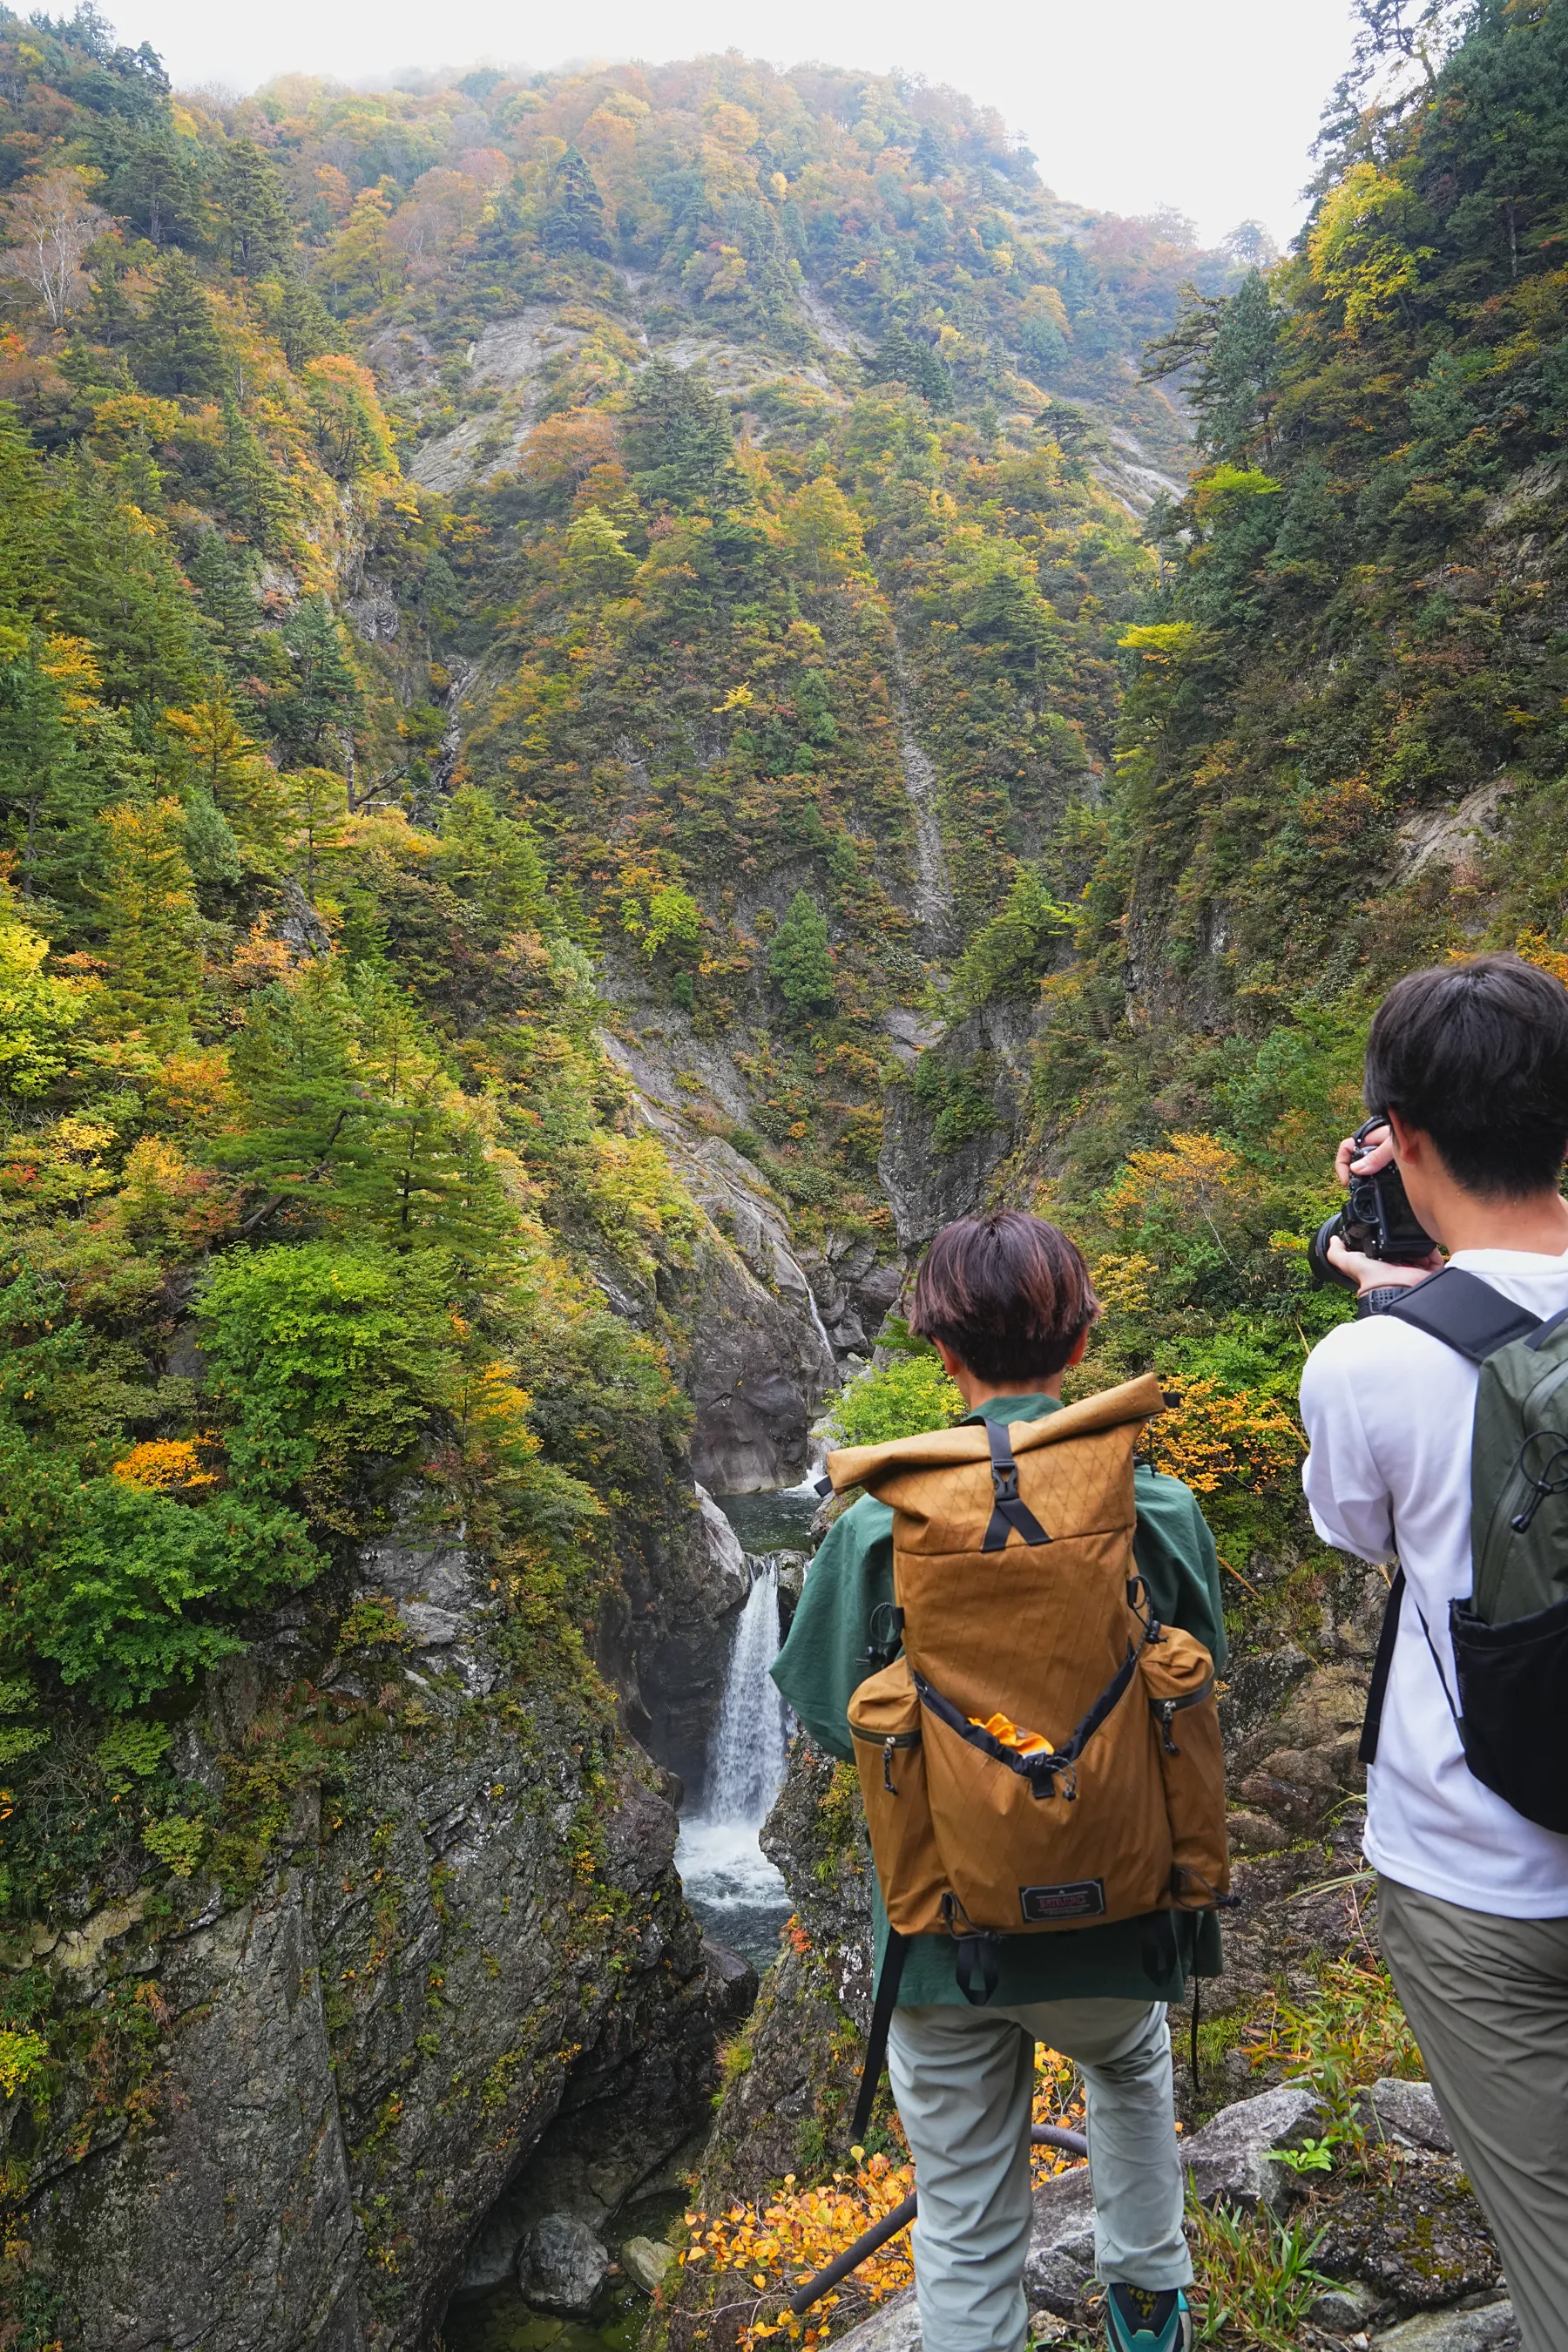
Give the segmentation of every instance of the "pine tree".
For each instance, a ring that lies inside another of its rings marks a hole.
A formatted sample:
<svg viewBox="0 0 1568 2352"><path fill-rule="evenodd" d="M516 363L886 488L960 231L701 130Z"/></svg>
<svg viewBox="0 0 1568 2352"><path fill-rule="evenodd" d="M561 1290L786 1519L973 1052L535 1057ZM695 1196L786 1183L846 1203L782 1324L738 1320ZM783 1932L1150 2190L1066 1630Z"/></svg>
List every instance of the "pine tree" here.
<svg viewBox="0 0 1568 2352"><path fill-rule="evenodd" d="M440 873L457 897L472 906L486 945L493 946L518 929L550 928L546 872L532 827L503 813L473 786L462 786L450 799L443 820L438 857Z"/></svg>
<svg viewBox="0 0 1568 2352"><path fill-rule="evenodd" d="M270 698L269 716L273 730L293 759L318 764L323 749L336 731L357 727L363 718L363 698L359 680L345 650L342 632L323 596L303 598L280 631L290 664L289 682Z"/></svg>
<svg viewBox="0 0 1568 2352"><path fill-rule="evenodd" d="M268 871L277 861L290 814L289 797L281 780L240 724L226 684L219 684L188 710L170 710L165 716L164 726L181 751L185 774L213 803L228 824L247 863L255 870Z"/></svg>
<svg viewBox="0 0 1568 2352"><path fill-rule="evenodd" d="M228 262L237 274L252 278L288 269L295 264L296 238L280 175L253 140L242 139L232 142L225 156L217 182L217 203L224 219Z"/></svg>
<svg viewBox="0 0 1568 2352"><path fill-rule="evenodd" d="M278 553L284 546L295 505L285 474L266 451L232 395L226 394L223 400L224 438L214 478L217 494L231 519L239 525L247 540L264 554Z"/></svg>
<svg viewBox="0 0 1568 2352"><path fill-rule="evenodd" d="M201 973L193 877L184 845L185 814L179 800L171 796L141 806L123 803L103 812L100 821L107 837L107 886L104 893L110 985L124 1024L156 1036L177 1037L185 1034Z"/></svg>
<svg viewBox="0 0 1568 2352"><path fill-rule="evenodd" d="M179 397L209 395L221 389L226 373L224 354L206 294L188 257L173 249L161 263L156 287L134 341L132 358L138 378L147 390Z"/></svg>
<svg viewBox="0 0 1568 2352"><path fill-rule="evenodd" d="M341 349L343 336L314 290L297 270L285 275L272 320L289 370L297 372L311 359Z"/></svg>
<svg viewBox="0 0 1568 2352"><path fill-rule="evenodd" d="M727 411L699 368L685 370L667 360L656 359L640 372L626 425L638 491L689 511L708 511L744 500L745 484L735 465L732 431Z"/></svg>
<svg viewBox="0 0 1568 2352"><path fill-rule="evenodd" d="M305 856L304 888L307 898L313 898L319 863L326 853L341 845L348 803L345 779L335 771L320 767L309 767L281 778L280 782L288 812Z"/></svg>
<svg viewBox="0 0 1568 2352"><path fill-rule="evenodd" d="M552 184L549 205L540 234L541 247L548 254L580 252L608 260L611 249L605 233L603 200L585 160L575 146L569 146L561 159Z"/></svg>
<svg viewBox="0 0 1568 2352"><path fill-rule="evenodd" d="M945 365L930 345L908 334L900 325L894 324L876 356L865 362L866 373L872 381L897 381L904 383L937 409L952 407L954 396L953 378Z"/></svg>
<svg viewBox="0 0 1568 2352"><path fill-rule="evenodd" d="M221 531L216 529L203 531L186 569L228 675L235 680L250 674L262 615L257 587L257 559L249 547L233 542Z"/></svg>
<svg viewBox="0 0 1568 2352"><path fill-rule="evenodd" d="M803 1020L831 1006L835 992L834 975L829 955L826 925L821 910L804 889L796 893L773 940L768 958L768 973L794 1019Z"/></svg>

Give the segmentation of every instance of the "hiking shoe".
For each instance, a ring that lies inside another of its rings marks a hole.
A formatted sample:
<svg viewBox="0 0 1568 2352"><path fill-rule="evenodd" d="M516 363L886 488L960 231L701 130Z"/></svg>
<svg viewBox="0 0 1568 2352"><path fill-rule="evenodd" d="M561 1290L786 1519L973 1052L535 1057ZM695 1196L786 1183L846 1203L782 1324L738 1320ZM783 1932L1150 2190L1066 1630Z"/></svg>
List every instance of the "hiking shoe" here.
<svg viewBox="0 0 1568 2352"><path fill-rule="evenodd" d="M1193 2341L1193 2326L1184 2294L1181 2289L1153 2291L1119 2283L1107 2289L1106 2319L1110 2352L1188 2352Z"/></svg>

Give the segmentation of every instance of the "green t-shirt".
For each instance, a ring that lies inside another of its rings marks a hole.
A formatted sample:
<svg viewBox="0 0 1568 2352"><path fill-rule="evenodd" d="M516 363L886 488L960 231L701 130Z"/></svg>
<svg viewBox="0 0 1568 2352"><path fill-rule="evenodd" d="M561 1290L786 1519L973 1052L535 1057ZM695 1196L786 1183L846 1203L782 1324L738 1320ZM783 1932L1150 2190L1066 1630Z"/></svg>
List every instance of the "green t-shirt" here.
<svg viewBox="0 0 1568 2352"><path fill-rule="evenodd" d="M868 1621L874 1607L893 1601L893 1512L868 1495L836 1519L815 1557L786 1641L773 1669L774 1681L814 1742L841 1759L853 1760L847 1702L866 1673ZM995 2003L1007 2005L1092 1996L1171 2000L1181 1998L1188 1974L1216 1975L1222 1963L1215 1915L1169 1913L1096 1927L1004 1938ZM1226 1655L1216 1549L1193 1494L1181 1481L1140 1465L1134 1473L1137 1517L1133 1551L1156 1617L1189 1632L1210 1650L1217 1670ZM899 1996L900 2006L961 2002L950 1938L938 1935L911 1939ZM968 1419L1030 1422L1059 1408L1059 1400L1037 1395L991 1399ZM888 1930L880 1893L873 1882L876 1961L880 1968ZM1173 1961L1163 1927L1167 1920L1175 1937Z"/></svg>

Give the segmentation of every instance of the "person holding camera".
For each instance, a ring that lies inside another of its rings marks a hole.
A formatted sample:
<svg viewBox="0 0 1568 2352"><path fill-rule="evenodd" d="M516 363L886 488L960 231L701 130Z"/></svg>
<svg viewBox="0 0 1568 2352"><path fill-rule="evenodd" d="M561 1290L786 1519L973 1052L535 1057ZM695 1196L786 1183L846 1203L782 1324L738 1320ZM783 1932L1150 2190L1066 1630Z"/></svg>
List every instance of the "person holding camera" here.
<svg viewBox="0 0 1568 2352"><path fill-rule="evenodd" d="M1318 1534L1337 1549L1396 1569L1368 1702L1366 1856L1377 1872L1379 1938L1458 2150L1499 2243L1526 2352L1562 2352L1568 2336L1568 1213L1559 1187L1568 1139L1568 990L1517 955L1493 954L1408 975L1392 989L1373 1019L1365 1062L1365 1101L1374 1118L1340 1147L1336 1172L1352 1203L1314 1244L1316 1264L1358 1291L1358 1317L1321 1340L1305 1365L1300 1403L1310 1445L1303 1483Z"/></svg>
<svg viewBox="0 0 1568 2352"><path fill-rule="evenodd" d="M1219 1972L1220 1942L1212 1887L1194 1890L1201 1907L1173 1902L1165 1811L1152 1824L1131 1788L1102 1796L1102 1756L1118 1740L1157 1773L1203 1748L1198 1710L1226 1653L1215 1546L1189 1488L1132 1459L1153 1382L1062 1406L1065 1373L1081 1360L1099 1307L1082 1255L1058 1227L1017 1212L949 1223L934 1237L918 1276L910 1328L931 1340L969 1409L958 1429L831 1457L868 1488L833 1522L815 1557L773 1677L811 1739L870 1779L877 1996L866 2084L879 2077L879 2016L919 2190L914 2256L922 2338L930 2352L1024 2352L1029 2327L1023 2280L1031 2219L1029 2136L1037 2042L1073 2058L1085 2076L1097 2249L1110 2352L1186 2352L1194 2335L1184 2291L1191 2279L1166 2010L1192 1977ZM955 1900L928 1929L889 1929L889 1908L915 1897L897 1858L924 1885L932 1858L918 1846L923 1745L934 1782L933 1742L949 1759L969 1759L975 1801L959 1840L971 1862L1006 1813L986 1814L983 1781L1019 1786L1025 1830L1081 1833L1091 1860L1065 1885L1020 1886L1013 1868L1000 1912L1018 1932L973 1933L994 1924ZM868 1694L941 1658L921 1614L946 1607L955 1607L978 1693L960 1711L917 1675L913 1728L862 1722ZM1098 1619L1103 1602L1114 1684L1091 1706L1102 1666L1051 1722L1034 1717L1028 1691ZM1157 1717L1131 1681L1131 1635L1155 1656L1183 1649L1209 1677ZM1110 1899L1119 1867L1148 1838L1162 1877L1142 1906ZM1124 1468L1079 1537L1074 1520L1102 1485L1083 1447L1107 1446ZM941 1542L905 1550L922 1496ZM880 1500L877 1463L917 1483ZM900 1840L885 1885L878 1819ZM1223 1779L1214 1722L1214 1787L1223 1838Z"/></svg>

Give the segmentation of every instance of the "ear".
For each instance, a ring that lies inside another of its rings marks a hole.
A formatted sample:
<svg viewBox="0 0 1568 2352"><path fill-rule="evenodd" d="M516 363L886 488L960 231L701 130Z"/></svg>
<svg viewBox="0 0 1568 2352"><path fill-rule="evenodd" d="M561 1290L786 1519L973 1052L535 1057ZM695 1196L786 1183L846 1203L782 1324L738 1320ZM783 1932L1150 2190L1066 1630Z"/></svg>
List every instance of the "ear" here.
<svg viewBox="0 0 1568 2352"><path fill-rule="evenodd" d="M1086 1323L1074 1344L1064 1369L1070 1369L1081 1363L1087 1352L1092 1326Z"/></svg>
<svg viewBox="0 0 1568 2352"><path fill-rule="evenodd" d="M1418 1160L1427 1140L1425 1132L1408 1123L1397 1112L1390 1111L1385 1114L1397 1158L1401 1160Z"/></svg>
<svg viewBox="0 0 1568 2352"><path fill-rule="evenodd" d="M932 1342L946 1376L951 1380L956 1379L959 1374L968 1370L962 1360L945 1341L939 1338L933 1338Z"/></svg>

